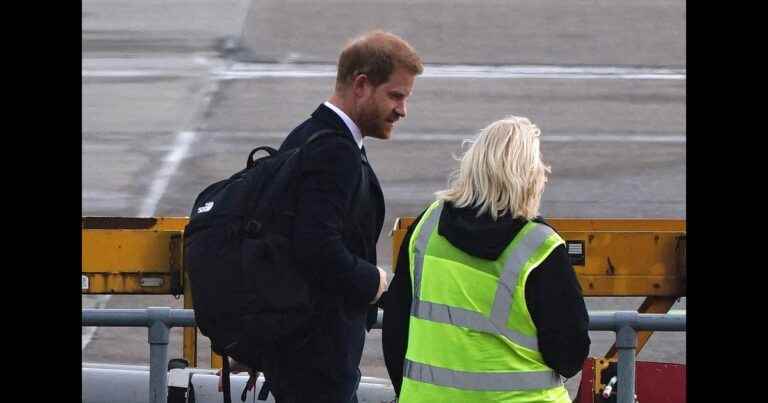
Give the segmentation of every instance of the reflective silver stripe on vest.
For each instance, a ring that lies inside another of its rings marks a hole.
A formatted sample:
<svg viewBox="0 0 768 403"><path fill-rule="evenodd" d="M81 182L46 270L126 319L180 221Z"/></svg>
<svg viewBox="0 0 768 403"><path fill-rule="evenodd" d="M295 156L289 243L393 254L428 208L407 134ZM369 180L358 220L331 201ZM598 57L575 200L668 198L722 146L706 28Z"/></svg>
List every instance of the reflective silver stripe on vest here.
<svg viewBox="0 0 768 403"><path fill-rule="evenodd" d="M416 317L436 322L445 323L477 330L496 334L500 332L487 318L478 312L468 310L461 308L425 301L417 300L413 302L416 306L412 313Z"/></svg>
<svg viewBox="0 0 768 403"><path fill-rule="evenodd" d="M512 391L546 389L562 386L562 382L559 376L553 371L515 372L491 373L482 373L451 370L411 361L406 358L404 368L404 376L414 380L430 384L467 390L498 391Z"/></svg>
<svg viewBox="0 0 768 403"><path fill-rule="evenodd" d="M513 300L515 290L518 284L520 273L527 261L545 240L555 233L550 227L542 224L534 224L533 228L525 234L516 247L512 250L505 263L504 270L500 277L491 314L491 321L495 323L500 329L507 329L507 323ZM522 345L530 349L538 351L538 345L536 337L527 336L517 333L518 337L523 341ZM520 342L516 338L510 337L514 342Z"/></svg>
<svg viewBox="0 0 768 403"><path fill-rule="evenodd" d="M508 328L502 323L498 321L493 321L478 312L436 303L414 299L411 314L418 318L436 322L450 324L493 334L501 334L518 344L534 351L538 351L538 343L535 337L527 336Z"/></svg>
<svg viewBox="0 0 768 403"><path fill-rule="evenodd" d="M426 249L429 238L441 214L443 206L442 200L437 207L433 210L425 223L421 227L415 247L414 268L414 291L413 295L416 300L420 300L421 280L423 269L424 253Z"/></svg>

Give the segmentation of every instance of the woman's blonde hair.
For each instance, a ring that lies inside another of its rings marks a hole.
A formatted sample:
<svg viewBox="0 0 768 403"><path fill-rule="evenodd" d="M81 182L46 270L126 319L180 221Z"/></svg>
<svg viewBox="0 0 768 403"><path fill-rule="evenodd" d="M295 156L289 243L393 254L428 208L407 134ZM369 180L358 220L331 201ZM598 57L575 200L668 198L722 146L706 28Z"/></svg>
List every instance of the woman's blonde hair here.
<svg viewBox="0 0 768 403"><path fill-rule="evenodd" d="M480 131L473 140L467 140L471 145L460 160L460 166L451 176L448 189L436 192L437 199L452 203L456 207L479 207L478 216L488 212L494 220L508 213L515 217L530 219L538 215L541 198L550 168L541 161L540 148L540 129L526 117L508 116L489 125Z"/></svg>

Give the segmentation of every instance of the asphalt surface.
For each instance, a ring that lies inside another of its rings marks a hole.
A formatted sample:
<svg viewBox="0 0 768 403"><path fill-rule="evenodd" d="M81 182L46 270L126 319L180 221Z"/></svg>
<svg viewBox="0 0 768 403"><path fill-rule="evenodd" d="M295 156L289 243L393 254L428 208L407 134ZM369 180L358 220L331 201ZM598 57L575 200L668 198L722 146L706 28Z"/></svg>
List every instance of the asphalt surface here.
<svg viewBox="0 0 768 403"><path fill-rule="evenodd" d="M392 141L365 139L369 158L382 184L388 210L378 247L381 266L391 267L391 239L387 236L397 216L416 216L432 199L432 193L444 187L463 141L491 122L510 114L527 116L542 128L542 154L553 170L541 204L544 217L584 217L685 218L686 151L685 64L685 3L681 1L639 1L629 4L606 1L559 2L551 1L323 1L234 1L86 0L83 4L83 193L83 216L187 216L193 200L203 187L240 169L250 149L259 145L275 145L332 93L333 76L300 72L304 62L332 68L343 41L371 27L389 28L412 42L428 64L424 77L417 78L406 120L396 127ZM147 331L143 328L83 329L83 360L95 362L148 363ZM640 355L641 360L685 362L685 333L656 333ZM181 306L181 302L166 296L83 296L83 306L108 307ZM364 375L386 377L381 351L379 331L370 332L361 366ZM557 66L566 72L549 75L490 75L493 66ZM602 68L641 68L670 71L650 78L584 75ZM588 298L589 310L636 309L642 298ZM592 356L602 355L613 341L612 333L592 332ZM443 68L456 72L456 65L480 66L467 74L429 74ZM170 356L181 356L181 331L173 330ZM257 73L271 67L282 74L233 74L244 70ZM208 363L205 339L200 341L202 365ZM673 309L686 309L684 297ZM567 383L572 392L578 377Z"/></svg>

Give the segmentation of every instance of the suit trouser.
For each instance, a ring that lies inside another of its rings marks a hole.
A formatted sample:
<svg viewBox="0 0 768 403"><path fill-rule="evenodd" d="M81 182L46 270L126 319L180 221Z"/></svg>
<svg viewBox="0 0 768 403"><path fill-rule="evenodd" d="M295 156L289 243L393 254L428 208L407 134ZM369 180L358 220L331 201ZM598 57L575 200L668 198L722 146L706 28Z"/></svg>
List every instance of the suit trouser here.
<svg viewBox="0 0 768 403"><path fill-rule="evenodd" d="M313 328L314 332L300 346L288 343L277 346L275 353L265 357L265 375L272 384L273 395L277 403L358 403L356 394L361 378L359 362L353 363L348 360L337 360L332 354L346 356L352 352L343 351L358 343L361 351L365 338L363 324L359 329L359 340L348 339L340 340L338 336L341 332L333 326L336 313L332 312L318 320Z"/></svg>
<svg viewBox="0 0 768 403"><path fill-rule="evenodd" d="M267 373L267 376L272 378L272 392L276 403L359 403L356 394L361 376L358 368L356 376L342 380L329 378L329 371L334 371L331 367L324 371L319 371L308 368L280 368L279 373L271 374Z"/></svg>

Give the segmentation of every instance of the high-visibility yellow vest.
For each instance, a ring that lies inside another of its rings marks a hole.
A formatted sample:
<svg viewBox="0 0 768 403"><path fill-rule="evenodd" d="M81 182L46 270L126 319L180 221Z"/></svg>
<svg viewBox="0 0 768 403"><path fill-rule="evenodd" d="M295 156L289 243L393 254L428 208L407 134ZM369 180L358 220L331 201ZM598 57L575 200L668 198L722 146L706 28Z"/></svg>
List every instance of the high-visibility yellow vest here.
<svg viewBox="0 0 768 403"><path fill-rule="evenodd" d="M564 240L548 226L529 221L505 249L497 260L493 261L471 256L452 245L436 231L444 203L438 201L432 204L415 227L409 246L411 283L413 294L403 380L399 403L438 402L466 403L483 402L571 402L559 375L546 365L538 349L537 332L525 302L525 285L529 274Z"/></svg>

